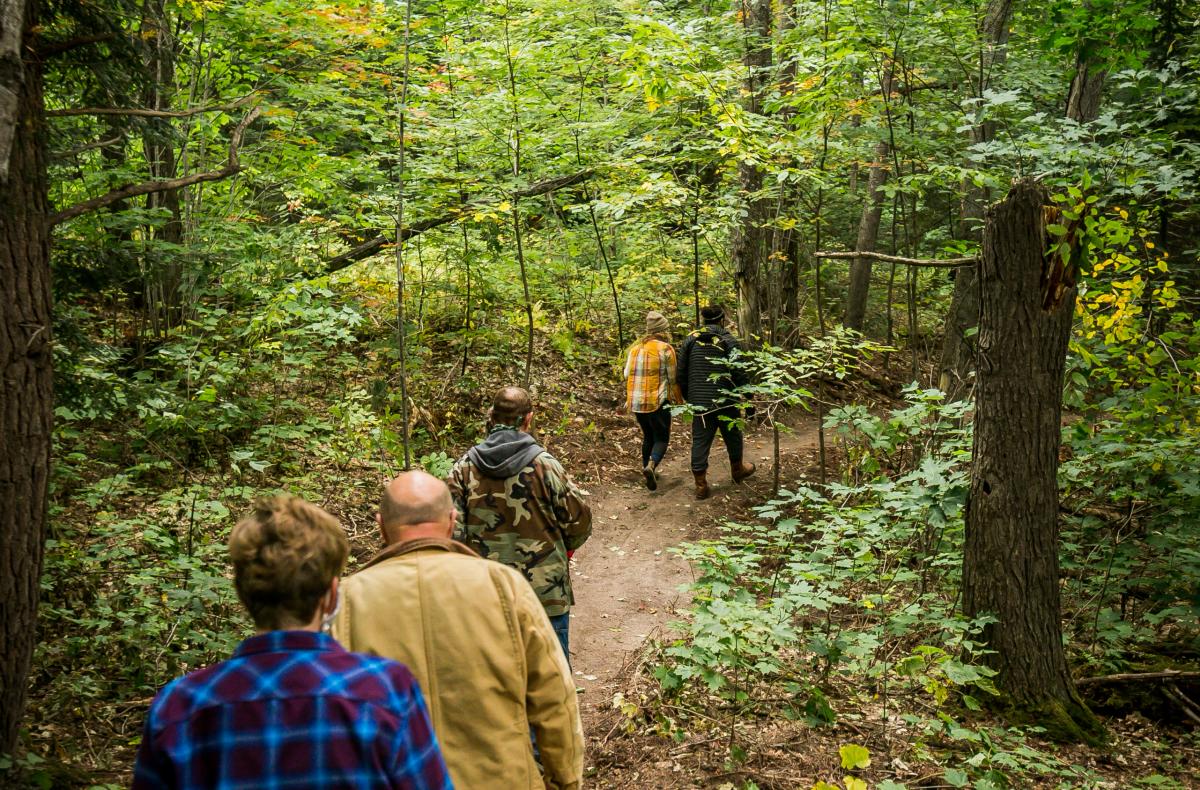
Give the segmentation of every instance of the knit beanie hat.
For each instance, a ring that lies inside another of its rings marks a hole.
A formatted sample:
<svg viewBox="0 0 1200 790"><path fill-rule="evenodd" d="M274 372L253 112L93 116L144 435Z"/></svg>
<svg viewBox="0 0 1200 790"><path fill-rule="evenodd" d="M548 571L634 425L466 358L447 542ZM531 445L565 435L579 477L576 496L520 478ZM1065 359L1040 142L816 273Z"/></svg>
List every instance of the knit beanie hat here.
<svg viewBox="0 0 1200 790"><path fill-rule="evenodd" d="M669 324L665 316L656 311L648 311L646 318L646 335L660 334L664 335L669 332Z"/></svg>
<svg viewBox="0 0 1200 790"><path fill-rule="evenodd" d="M710 305L702 308L701 312L702 320L709 324L714 324L723 323L725 316L724 308L719 305Z"/></svg>

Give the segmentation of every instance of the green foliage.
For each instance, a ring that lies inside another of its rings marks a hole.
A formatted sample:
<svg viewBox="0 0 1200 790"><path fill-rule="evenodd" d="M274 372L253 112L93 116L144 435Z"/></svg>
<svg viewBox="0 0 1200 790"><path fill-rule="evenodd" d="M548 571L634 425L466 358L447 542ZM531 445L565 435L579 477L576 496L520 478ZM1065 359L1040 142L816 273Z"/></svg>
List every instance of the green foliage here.
<svg viewBox="0 0 1200 790"><path fill-rule="evenodd" d="M1070 456L1060 472L1067 515L1063 532L1063 563L1071 603L1069 622L1085 659L1102 671L1129 669L1164 645L1193 643L1200 635L1200 596L1193 581L1200 570L1197 524L1200 511L1200 474L1194 461L1200 451L1200 329L1179 291L1171 257L1157 246L1148 227L1148 213L1116 207L1088 215L1093 264L1084 272L1079 309L1081 325L1073 340L1067 395L1081 420L1063 430Z"/></svg>
<svg viewBox="0 0 1200 790"><path fill-rule="evenodd" d="M855 422L865 436L891 430L892 440L875 448L897 460L896 446L928 447L911 468L899 469L895 478L879 477L858 485L833 485L826 494L802 485L758 509L767 526L727 523L725 540L684 545L681 552L698 570L691 621L679 625L685 636L665 649L666 662L655 670L665 689L676 694L700 687L738 704L753 704L755 686L785 686L793 708L816 719L830 720L824 695L815 696L798 680L803 677L857 676L888 685L890 695L918 695L939 708L956 701L978 708L974 694L994 694L989 670L971 663L983 651L974 636L987 620L967 622L955 615L953 586L961 561L962 514L966 491L966 428L950 426L962 413L962 406L943 404L937 394L910 389L910 405L882 419L849 409L829 415L831 428Z"/></svg>

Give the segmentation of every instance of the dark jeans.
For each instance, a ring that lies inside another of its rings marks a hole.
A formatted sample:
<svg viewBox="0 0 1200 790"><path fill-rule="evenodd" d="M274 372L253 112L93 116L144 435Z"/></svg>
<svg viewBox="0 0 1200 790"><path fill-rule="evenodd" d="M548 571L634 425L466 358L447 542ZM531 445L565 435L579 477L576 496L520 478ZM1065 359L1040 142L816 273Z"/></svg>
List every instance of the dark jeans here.
<svg viewBox="0 0 1200 790"><path fill-rule="evenodd" d="M549 617L550 622L558 638L565 656L570 666L569 639L569 612L563 614Z"/></svg>
<svg viewBox="0 0 1200 790"><path fill-rule="evenodd" d="M569 666L570 666L570 657L568 645L569 629L569 620L570 612L560 615L548 617L559 641ZM535 734L531 725L530 733L535 759L540 763L540 751L538 747Z"/></svg>
<svg viewBox="0 0 1200 790"><path fill-rule="evenodd" d="M642 445L642 464L644 468L652 459L656 465L664 457L670 439L671 421L672 416L668 405L663 405L658 411L647 413L635 413L635 417L643 434Z"/></svg>
<svg viewBox="0 0 1200 790"><path fill-rule="evenodd" d="M744 451L742 431L732 423L722 417L737 419L741 416L737 407L725 407L702 415L698 414L693 417L692 430L691 468L693 472L705 472L708 467L708 459L712 443L719 429L728 453L731 465L736 466L741 463Z"/></svg>

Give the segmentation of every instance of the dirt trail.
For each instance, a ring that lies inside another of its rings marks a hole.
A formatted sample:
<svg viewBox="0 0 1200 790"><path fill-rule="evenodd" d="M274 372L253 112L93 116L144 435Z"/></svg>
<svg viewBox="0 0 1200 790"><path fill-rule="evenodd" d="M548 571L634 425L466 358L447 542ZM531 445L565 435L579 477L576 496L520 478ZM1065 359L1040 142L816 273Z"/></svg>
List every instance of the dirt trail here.
<svg viewBox="0 0 1200 790"><path fill-rule="evenodd" d="M601 490L592 490L593 536L576 554L572 577L576 598L571 620L571 659L577 685L586 690L582 700L586 725L589 712L611 701L611 685L630 652L640 647L647 637L662 630L687 606L687 596L677 588L693 579L688 563L668 549L682 542L711 534L711 527L718 519L742 515L746 508L763 502L771 490L772 433L764 429L746 437L745 458L759 465L755 476L741 485L731 483L725 449L719 438L714 443L708 474L712 497L697 503L688 462L690 433L676 425L656 493L646 490L642 476L631 467L630 472ZM786 469L788 459L816 447L816 425L810 420L797 423L793 433L781 433L781 455Z"/></svg>

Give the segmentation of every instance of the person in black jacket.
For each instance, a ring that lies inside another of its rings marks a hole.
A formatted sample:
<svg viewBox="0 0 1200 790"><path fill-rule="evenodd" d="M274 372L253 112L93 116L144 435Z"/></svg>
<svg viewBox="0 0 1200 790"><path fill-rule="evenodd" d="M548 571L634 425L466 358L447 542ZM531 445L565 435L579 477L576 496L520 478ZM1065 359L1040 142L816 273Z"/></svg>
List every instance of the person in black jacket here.
<svg viewBox="0 0 1200 790"><path fill-rule="evenodd" d="M725 312L721 306L713 305L700 310L705 326L692 332L685 340L678 360L677 377L684 399L693 407L691 466L695 481L697 499L706 499L710 494L707 479L708 457L715 434L719 429L729 455L733 482L740 483L755 472L755 464L743 462L743 435L736 422L741 416L731 391L747 383L745 372L739 367L728 364L733 351L741 347L725 326Z"/></svg>

